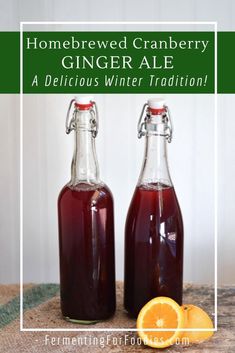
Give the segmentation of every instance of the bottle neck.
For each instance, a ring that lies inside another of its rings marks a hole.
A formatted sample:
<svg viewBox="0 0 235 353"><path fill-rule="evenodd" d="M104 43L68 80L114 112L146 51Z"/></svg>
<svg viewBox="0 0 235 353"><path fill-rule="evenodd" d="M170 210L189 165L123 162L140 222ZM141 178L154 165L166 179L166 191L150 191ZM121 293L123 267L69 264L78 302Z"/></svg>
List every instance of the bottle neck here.
<svg viewBox="0 0 235 353"><path fill-rule="evenodd" d="M163 115L153 115L147 119L146 124L145 150L143 164L141 172L138 183L138 186L157 187L165 187L172 186L172 182L170 176L168 164L167 153L167 131L168 127Z"/></svg>
<svg viewBox="0 0 235 353"><path fill-rule="evenodd" d="M75 186L80 183L83 183L91 185L98 184L100 183L98 162L97 160L95 144L95 139L92 132L92 117L89 110L79 111L79 110L75 112L75 145L71 168L71 185Z"/></svg>

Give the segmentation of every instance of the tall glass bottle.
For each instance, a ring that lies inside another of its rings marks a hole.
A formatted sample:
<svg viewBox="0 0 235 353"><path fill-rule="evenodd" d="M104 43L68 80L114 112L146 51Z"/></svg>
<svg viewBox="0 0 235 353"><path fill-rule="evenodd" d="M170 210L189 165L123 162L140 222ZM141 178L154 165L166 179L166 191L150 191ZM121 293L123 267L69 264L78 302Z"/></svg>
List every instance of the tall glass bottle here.
<svg viewBox="0 0 235 353"><path fill-rule="evenodd" d="M138 127L140 137L145 136L145 151L143 164L138 183L131 202L126 220L125 233L125 268L124 301L125 309L136 318L140 310L148 301L157 296L168 296L175 300L181 305L182 299L183 257L183 223L180 209L171 179L168 166L166 141L171 142L172 130L168 108L161 99L150 99L143 108ZM144 122L141 121L146 106L147 107Z"/></svg>
<svg viewBox="0 0 235 353"><path fill-rule="evenodd" d="M95 139L98 129L98 117L95 103L88 97L81 97L71 102L67 116L66 129L68 134L71 130L75 130L75 146L71 170L71 181L61 190L58 200L59 239L60 261L60 274L61 308L64 318L73 322L89 324L106 319L113 315L115 311L115 270L114 247L114 222L113 199L110 189L100 180L95 145ZM74 111L69 124L69 113L74 103Z"/></svg>

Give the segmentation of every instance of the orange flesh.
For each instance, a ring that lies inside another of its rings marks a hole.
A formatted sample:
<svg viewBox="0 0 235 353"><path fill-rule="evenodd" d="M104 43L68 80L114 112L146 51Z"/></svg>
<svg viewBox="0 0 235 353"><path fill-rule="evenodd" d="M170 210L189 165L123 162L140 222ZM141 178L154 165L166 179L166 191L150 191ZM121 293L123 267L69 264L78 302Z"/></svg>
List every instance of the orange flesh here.
<svg viewBox="0 0 235 353"><path fill-rule="evenodd" d="M142 328L152 328L156 329L167 328L176 329L178 325L178 318L177 314L173 308L169 305L164 303L165 304L161 304L159 303L154 305L145 313L145 315L142 324ZM147 335L151 335L152 339L157 338L165 341L166 340L172 337L175 333L174 331L156 332L158 331L145 331L144 333Z"/></svg>

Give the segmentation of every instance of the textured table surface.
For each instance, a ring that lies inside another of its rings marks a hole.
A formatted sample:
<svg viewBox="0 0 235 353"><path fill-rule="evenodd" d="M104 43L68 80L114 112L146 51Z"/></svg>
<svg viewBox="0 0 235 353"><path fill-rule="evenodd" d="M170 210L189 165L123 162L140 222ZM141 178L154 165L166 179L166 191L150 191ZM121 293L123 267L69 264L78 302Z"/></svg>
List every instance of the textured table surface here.
<svg viewBox="0 0 235 353"><path fill-rule="evenodd" d="M24 329L28 330L33 328L34 332L19 332L19 285L0 285L0 353L7 353L15 352L20 353L35 352L39 353L48 352L124 352L153 352L153 349L146 347L138 341L135 332L124 332L118 331L122 328L135 328L135 320L130 319L123 310L122 302L123 294L123 283L117 282L117 310L115 316L110 320L90 326L83 326L69 323L61 319L59 298L58 291L59 287L55 284L47 284L35 285L29 284L24 286ZM199 345L175 345L162 351L174 353L178 352L227 353L231 353L235 352L235 286L218 288L218 330L210 340L204 342ZM197 305L206 310L213 319L214 313L214 292L211 286L185 285L184 292L184 303L189 303ZM85 329L86 331L80 332L73 332L65 331L59 332L49 331L52 329L79 329ZM103 332L97 332L87 331L88 329L103 329ZM114 332L105 330L116 328L119 330ZM48 331L36 331L41 330L47 329Z"/></svg>

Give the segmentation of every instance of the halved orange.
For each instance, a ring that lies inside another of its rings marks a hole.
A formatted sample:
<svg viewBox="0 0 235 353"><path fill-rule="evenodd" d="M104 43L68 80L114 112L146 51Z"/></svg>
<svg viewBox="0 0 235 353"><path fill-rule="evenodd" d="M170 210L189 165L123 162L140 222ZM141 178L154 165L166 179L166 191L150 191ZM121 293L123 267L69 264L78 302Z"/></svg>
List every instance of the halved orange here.
<svg viewBox="0 0 235 353"><path fill-rule="evenodd" d="M175 301L170 298L166 297L156 297L148 302L141 310L139 314L137 319L137 323L138 335L142 340L144 344L154 348L164 348L173 345L181 335L181 331L177 330L183 328L184 324L184 317L182 309ZM151 331L151 329L168 329L172 329L172 331ZM142 329L150 329L145 331Z"/></svg>
<svg viewBox="0 0 235 353"><path fill-rule="evenodd" d="M199 343L205 340L210 338L213 334L213 325L212 321L206 312L199 307L190 304L186 304L182 306L182 307L184 315L184 328L188 329L192 328L193 329L197 329L201 328L204 329L208 329L208 331L186 331L182 333L182 336L187 337L190 343Z"/></svg>

